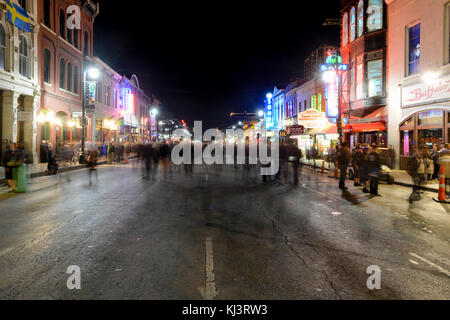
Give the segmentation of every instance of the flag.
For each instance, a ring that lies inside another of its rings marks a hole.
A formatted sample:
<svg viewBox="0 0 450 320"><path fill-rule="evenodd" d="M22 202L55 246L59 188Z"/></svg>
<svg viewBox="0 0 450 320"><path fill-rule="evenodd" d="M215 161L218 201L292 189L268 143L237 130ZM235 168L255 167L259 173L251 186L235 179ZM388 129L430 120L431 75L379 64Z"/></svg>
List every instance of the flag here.
<svg viewBox="0 0 450 320"><path fill-rule="evenodd" d="M7 9L6 16L7 20L10 22L19 29L24 31L27 32L31 32L30 23L29 17L27 11L25 10L17 4L13 2L11 1L13 0L5 0Z"/></svg>

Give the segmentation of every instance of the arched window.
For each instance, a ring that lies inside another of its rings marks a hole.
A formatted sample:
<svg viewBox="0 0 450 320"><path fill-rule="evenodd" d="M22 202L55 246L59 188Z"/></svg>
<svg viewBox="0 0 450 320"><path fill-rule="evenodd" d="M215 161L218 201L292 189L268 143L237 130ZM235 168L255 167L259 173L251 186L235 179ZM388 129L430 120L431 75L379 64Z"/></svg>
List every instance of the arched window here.
<svg viewBox="0 0 450 320"><path fill-rule="evenodd" d="M369 32L381 29L383 28L383 0L369 0L368 4L367 13L367 29Z"/></svg>
<svg viewBox="0 0 450 320"><path fill-rule="evenodd" d="M89 55L89 36L87 30L84 35L84 51L83 51L85 55Z"/></svg>
<svg viewBox="0 0 450 320"><path fill-rule="evenodd" d="M66 28L66 24L65 11L62 9L60 9L59 18L60 22L59 20L60 26L59 25L60 32L60 36L65 39L66 39L66 35L65 32Z"/></svg>
<svg viewBox="0 0 450 320"><path fill-rule="evenodd" d="M67 72L67 91L72 91L72 67L71 63L68 63Z"/></svg>
<svg viewBox="0 0 450 320"><path fill-rule="evenodd" d="M65 61L66 60L62 59L60 61L60 88L63 89L65 88Z"/></svg>
<svg viewBox="0 0 450 320"><path fill-rule="evenodd" d="M22 76L27 77L28 77L28 50L26 38L22 35L23 36L20 36L19 58L19 72Z"/></svg>
<svg viewBox="0 0 450 320"><path fill-rule="evenodd" d="M358 37L361 37L363 35L364 21L364 4L363 0L360 0L358 4L357 13L358 25L358 29L357 33Z"/></svg>
<svg viewBox="0 0 450 320"><path fill-rule="evenodd" d="M78 68L76 65L74 68L74 81L73 90L74 88L73 92L77 94L78 94L78 89L79 79Z"/></svg>
<svg viewBox="0 0 450 320"><path fill-rule="evenodd" d="M71 29L67 28L67 38L68 42L72 44L73 43L72 38L72 33L73 33Z"/></svg>
<svg viewBox="0 0 450 320"><path fill-rule="evenodd" d="M51 6L50 1L52 0L44 0L43 5L44 3L44 23L47 27L51 28L51 24L50 11Z"/></svg>
<svg viewBox="0 0 450 320"><path fill-rule="evenodd" d="M343 18L343 28L342 32L343 42L343 46L347 45L348 41L348 13L345 13L345 14Z"/></svg>
<svg viewBox="0 0 450 320"><path fill-rule="evenodd" d="M4 28L3 25L0 24L0 69L5 70L6 60L6 33Z"/></svg>
<svg viewBox="0 0 450 320"><path fill-rule="evenodd" d="M356 19L355 12L355 8L354 6L351 10L350 17L350 41L352 42L355 40L356 36Z"/></svg>
<svg viewBox="0 0 450 320"><path fill-rule="evenodd" d="M49 50L48 49L44 49L44 82L48 83L49 85L51 82L51 81L50 74L51 76L50 70L51 58L51 54Z"/></svg>

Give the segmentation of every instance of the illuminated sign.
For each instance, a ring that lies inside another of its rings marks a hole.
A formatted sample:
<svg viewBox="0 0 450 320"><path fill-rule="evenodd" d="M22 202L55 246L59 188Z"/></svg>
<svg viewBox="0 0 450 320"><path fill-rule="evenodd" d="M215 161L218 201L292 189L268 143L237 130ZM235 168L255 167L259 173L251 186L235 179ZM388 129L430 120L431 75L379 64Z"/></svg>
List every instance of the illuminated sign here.
<svg viewBox="0 0 450 320"><path fill-rule="evenodd" d="M265 128L268 129L273 129L274 127L274 123L272 113L272 97L268 95L267 98L267 108L265 122Z"/></svg>
<svg viewBox="0 0 450 320"><path fill-rule="evenodd" d="M124 115L130 115L134 113L134 96L131 92L131 89L127 88L123 89L123 111Z"/></svg>
<svg viewBox="0 0 450 320"><path fill-rule="evenodd" d="M329 71L336 70L336 69L340 71L348 71L348 64L324 64L320 66L320 71Z"/></svg>
<svg viewBox="0 0 450 320"><path fill-rule="evenodd" d="M339 55L335 54L330 54L326 60L326 64L340 64L342 63L342 59Z"/></svg>
<svg viewBox="0 0 450 320"><path fill-rule="evenodd" d="M95 110L95 106L96 98L95 100L96 94L96 89L97 85L96 81L86 81L85 84L85 94L86 94L85 98L85 102L86 112L89 113L93 113Z"/></svg>
<svg viewBox="0 0 450 320"><path fill-rule="evenodd" d="M325 85L325 89L326 109L326 113L327 117L332 118L336 118L338 115L338 94L339 96L338 89L338 81L337 77L335 77Z"/></svg>
<svg viewBox="0 0 450 320"><path fill-rule="evenodd" d="M303 126L306 128L322 128L328 126L330 123L325 114L325 113L319 111L314 109L309 109L304 112L299 113L298 116L298 121L299 125Z"/></svg>

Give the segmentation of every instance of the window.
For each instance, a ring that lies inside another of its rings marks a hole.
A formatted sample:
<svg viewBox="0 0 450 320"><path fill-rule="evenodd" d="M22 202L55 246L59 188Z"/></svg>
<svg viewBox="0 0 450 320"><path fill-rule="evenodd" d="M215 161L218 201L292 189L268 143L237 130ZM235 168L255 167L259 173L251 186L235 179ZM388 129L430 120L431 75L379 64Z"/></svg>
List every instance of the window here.
<svg viewBox="0 0 450 320"><path fill-rule="evenodd" d="M66 21L64 9L63 11L61 8L60 13L60 17L59 15L60 22L59 20L60 26L60 36L65 39L66 39L65 31L66 29Z"/></svg>
<svg viewBox="0 0 450 320"><path fill-rule="evenodd" d="M27 77L28 77L28 50L26 38L22 35L20 38L19 58L19 72L22 76Z"/></svg>
<svg viewBox="0 0 450 320"><path fill-rule="evenodd" d="M72 91L72 67L71 63L68 63L67 72L67 89L68 91Z"/></svg>
<svg viewBox="0 0 450 320"><path fill-rule="evenodd" d="M113 89L113 102L114 106L113 104L114 108L116 108L117 110L118 104L118 91L115 89Z"/></svg>
<svg viewBox="0 0 450 320"><path fill-rule="evenodd" d="M379 96L383 96L383 59L378 59L380 60L368 61L367 65L368 81L368 96L370 97Z"/></svg>
<svg viewBox="0 0 450 320"><path fill-rule="evenodd" d="M102 86L99 80L97 83L96 97L96 101L101 102L102 102Z"/></svg>
<svg viewBox="0 0 450 320"><path fill-rule="evenodd" d="M355 14L355 10L354 6L351 10L350 19L350 41L352 42L355 40L356 36L356 19Z"/></svg>
<svg viewBox="0 0 450 320"><path fill-rule="evenodd" d="M312 96L311 97L311 109L317 109L316 100L316 96L314 95Z"/></svg>
<svg viewBox="0 0 450 320"><path fill-rule="evenodd" d="M420 70L420 23L408 29L408 75L412 75L418 73Z"/></svg>
<svg viewBox="0 0 450 320"><path fill-rule="evenodd" d="M110 99L110 87L107 85L105 85L105 104L109 106L110 106L111 102Z"/></svg>
<svg viewBox="0 0 450 320"><path fill-rule="evenodd" d="M66 60L62 59L60 61L60 88L63 89L65 88L65 61Z"/></svg>
<svg viewBox="0 0 450 320"><path fill-rule="evenodd" d="M350 100L353 101L355 100L355 71L353 63L352 66L349 70L350 76Z"/></svg>
<svg viewBox="0 0 450 320"><path fill-rule="evenodd" d="M0 23L0 69L5 70L6 60L6 35L4 27Z"/></svg>
<svg viewBox="0 0 450 320"><path fill-rule="evenodd" d="M358 37L361 37L363 35L364 21L364 4L363 0L360 0L358 4L357 10L358 22L358 32L357 30Z"/></svg>
<svg viewBox="0 0 450 320"><path fill-rule="evenodd" d="M50 74L51 54L49 50L48 49L44 49L44 82L49 84L51 83Z"/></svg>
<svg viewBox="0 0 450 320"><path fill-rule="evenodd" d="M51 8L50 1L52 0L44 0L44 23L47 27L51 28L50 9Z"/></svg>
<svg viewBox="0 0 450 320"><path fill-rule="evenodd" d="M79 48L79 44L78 39L79 34L78 30L74 29L76 30L73 30L73 43L76 48Z"/></svg>
<svg viewBox="0 0 450 320"><path fill-rule="evenodd" d="M18 2L21 7L27 11L28 11L27 4L27 0L19 0Z"/></svg>
<svg viewBox="0 0 450 320"><path fill-rule="evenodd" d="M67 29L67 39L70 44L73 44L72 37L72 31L71 29Z"/></svg>
<svg viewBox="0 0 450 320"><path fill-rule="evenodd" d="M74 68L74 79L73 92L77 94L78 94L79 77L78 68L76 65Z"/></svg>
<svg viewBox="0 0 450 320"><path fill-rule="evenodd" d="M383 28L383 0L369 0L368 4L367 13L367 30L370 32L378 30Z"/></svg>
<svg viewBox="0 0 450 320"><path fill-rule="evenodd" d="M343 18L343 28L342 32L343 44L344 47L348 42L348 15L346 12Z"/></svg>
<svg viewBox="0 0 450 320"><path fill-rule="evenodd" d="M359 100L364 98L364 71L363 56L359 56L357 60L356 73L356 99Z"/></svg>
<svg viewBox="0 0 450 320"><path fill-rule="evenodd" d="M88 32L85 32L84 37L84 51L83 51L85 55L89 55L88 44L89 46L89 39Z"/></svg>

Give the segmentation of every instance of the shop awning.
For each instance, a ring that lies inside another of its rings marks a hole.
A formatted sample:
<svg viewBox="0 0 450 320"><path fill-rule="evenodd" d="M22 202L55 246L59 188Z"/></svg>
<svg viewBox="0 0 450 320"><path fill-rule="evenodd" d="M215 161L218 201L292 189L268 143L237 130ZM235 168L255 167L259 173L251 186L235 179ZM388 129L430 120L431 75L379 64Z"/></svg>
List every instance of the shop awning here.
<svg viewBox="0 0 450 320"><path fill-rule="evenodd" d="M373 123L369 123L349 124L344 126L343 131L346 133L350 133L369 132L382 131L386 131L386 127L385 123L381 122L375 122Z"/></svg>

